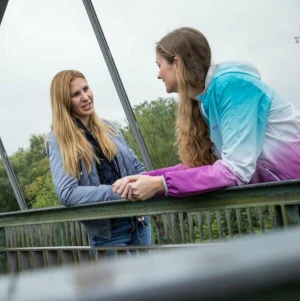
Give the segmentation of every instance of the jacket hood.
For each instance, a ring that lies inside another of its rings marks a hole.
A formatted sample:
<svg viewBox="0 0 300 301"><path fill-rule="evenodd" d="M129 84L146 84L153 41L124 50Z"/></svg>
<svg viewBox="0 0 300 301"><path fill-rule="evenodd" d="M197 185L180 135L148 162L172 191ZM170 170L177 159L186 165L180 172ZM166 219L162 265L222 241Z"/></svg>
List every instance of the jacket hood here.
<svg viewBox="0 0 300 301"><path fill-rule="evenodd" d="M211 66L208 71L205 82L205 91L207 90L213 78L216 78L226 73L240 73L247 74L256 78L261 79L261 78L260 74L258 70L254 65L249 62L245 61L226 61L219 64Z"/></svg>

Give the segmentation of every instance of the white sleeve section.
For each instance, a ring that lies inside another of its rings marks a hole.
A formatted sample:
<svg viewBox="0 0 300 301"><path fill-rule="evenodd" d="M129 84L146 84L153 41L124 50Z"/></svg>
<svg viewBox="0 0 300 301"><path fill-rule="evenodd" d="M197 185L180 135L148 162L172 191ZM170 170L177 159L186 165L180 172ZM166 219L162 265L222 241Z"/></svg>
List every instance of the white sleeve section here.
<svg viewBox="0 0 300 301"><path fill-rule="evenodd" d="M164 192L165 196L169 196L168 188L164 177L163 174L161 177L163 185L164 185L164 189L165 191Z"/></svg>

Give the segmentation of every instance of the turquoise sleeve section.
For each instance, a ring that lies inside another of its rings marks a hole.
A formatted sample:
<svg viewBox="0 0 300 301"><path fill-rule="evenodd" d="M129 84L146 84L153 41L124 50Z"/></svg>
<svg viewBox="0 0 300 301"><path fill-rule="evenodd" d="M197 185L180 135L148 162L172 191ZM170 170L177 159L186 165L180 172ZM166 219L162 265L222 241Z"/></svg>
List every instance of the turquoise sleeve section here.
<svg viewBox="0 0 300 301"><path fill-rule="evenodd" d="M238 179L245 183L249 182L256 168L256 162L262 150L264 143L270 105L271 101L261 87L261 82L257 79L246 75L229 73L218 78L215 90L215 102L210 104L210 112L216 112L210 116L211 137L214 139L214 132L219 132L218 138L222 140L220 144L222 145L221 154L222 159L227 167L235 173Z"/></svg>

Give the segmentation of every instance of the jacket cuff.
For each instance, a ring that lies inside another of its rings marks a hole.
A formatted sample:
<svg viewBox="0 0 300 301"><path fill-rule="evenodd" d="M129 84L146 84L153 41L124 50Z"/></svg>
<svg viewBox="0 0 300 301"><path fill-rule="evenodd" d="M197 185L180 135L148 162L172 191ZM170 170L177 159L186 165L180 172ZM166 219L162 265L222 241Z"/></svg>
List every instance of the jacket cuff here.
<svg viewBox="0 0 300 301"><path fill-rule="evenodd" d="M164 186L164 190L166 190L164 192L165 196L169 196L169 193L168 189L164 176L161 176L161 179Z"/></svg>

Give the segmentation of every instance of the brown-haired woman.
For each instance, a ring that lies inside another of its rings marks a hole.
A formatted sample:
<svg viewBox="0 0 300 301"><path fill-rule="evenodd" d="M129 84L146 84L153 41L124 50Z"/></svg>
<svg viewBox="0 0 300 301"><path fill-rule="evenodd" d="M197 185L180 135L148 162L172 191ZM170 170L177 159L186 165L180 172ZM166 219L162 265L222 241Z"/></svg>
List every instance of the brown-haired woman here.
<svg viewBox="0 0 300 301"><path fill-rule="evenodd" d="M156 44L156 61L159 68L158 78L164 82L168 93L175 92L179 93L179 98L176 129L176 142L182 163L176 166L148 172L143 175L127 177L117 181L113 186L113 190L128 198L135 200L148 199L158 192L174 196L184 196L202 193L224 187L254 183L295 179L300 179L300 113L289 103L285 101L270 87L261 81L259 72L255 66L250 63L242 61L228 61L215 65L211 65L211 53L209 43L203 34L196 29L185 27L173 31L165 36Z"/></svg>

